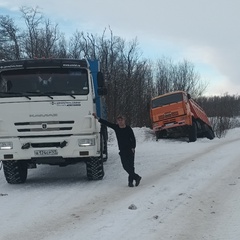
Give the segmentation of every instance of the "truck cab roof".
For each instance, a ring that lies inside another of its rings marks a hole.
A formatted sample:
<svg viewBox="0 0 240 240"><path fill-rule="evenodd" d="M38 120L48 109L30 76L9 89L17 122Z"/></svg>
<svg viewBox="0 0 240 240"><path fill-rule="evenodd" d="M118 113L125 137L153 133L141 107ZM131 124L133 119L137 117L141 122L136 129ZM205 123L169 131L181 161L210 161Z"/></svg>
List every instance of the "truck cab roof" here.
<svg viewBox="0 0 240 240"><path fill-rule="evenodd" d="M52 58L50 59L26 59L18 60L4 61L0 61L0 72L2 71L14 69L23 69L42 68L89 68L89 62L85 59L72 59L56 58Z"/></svg>

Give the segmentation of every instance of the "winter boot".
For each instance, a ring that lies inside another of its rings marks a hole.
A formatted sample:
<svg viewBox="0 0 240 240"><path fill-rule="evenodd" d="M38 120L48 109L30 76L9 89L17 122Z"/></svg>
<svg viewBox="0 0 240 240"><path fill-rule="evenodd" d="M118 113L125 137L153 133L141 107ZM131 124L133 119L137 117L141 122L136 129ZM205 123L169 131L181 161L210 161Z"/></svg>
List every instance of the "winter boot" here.
<svg viewBox="0 0 240 240"><path fill-rule="evenodd" d="M134 187L134 186L132 182L129 182L128 185L130 187Z"/></svg>
<svg viewBox="0 0 240 240"><path fill-rule="evenodd" d="M136 180L135 186L138 186L139 185L142 178L139 176Z"/></svg>

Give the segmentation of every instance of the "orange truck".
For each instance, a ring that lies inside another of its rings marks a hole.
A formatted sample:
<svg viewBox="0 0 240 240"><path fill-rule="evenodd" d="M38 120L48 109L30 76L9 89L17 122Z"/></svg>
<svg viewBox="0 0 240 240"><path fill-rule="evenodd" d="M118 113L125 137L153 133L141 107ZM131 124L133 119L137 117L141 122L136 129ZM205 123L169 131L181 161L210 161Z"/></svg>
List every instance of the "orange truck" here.
<svg viewBox="0 0 240 240"><path fill-rule="evenodd" d="M151 102L150 112L150 116L152 123L152 127L154 131L156 136L156 141L160 138L169 137L177 138L178 137L188 137L189 142L194 142L200 137L205 137L211 140L215 137L215 135L210 123L209 119L204 111L191 97L187 92L181 91L176 91L161 95L152 99Z"/></svg>

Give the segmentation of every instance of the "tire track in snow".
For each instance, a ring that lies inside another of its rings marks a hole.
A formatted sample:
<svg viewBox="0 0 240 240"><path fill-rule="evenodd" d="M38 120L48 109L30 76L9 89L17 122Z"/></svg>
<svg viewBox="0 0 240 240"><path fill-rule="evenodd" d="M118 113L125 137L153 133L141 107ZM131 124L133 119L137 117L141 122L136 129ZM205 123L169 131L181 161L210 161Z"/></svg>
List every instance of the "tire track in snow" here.
<svg viewBox="0 0 240 240"><path fill-rule="evenodd" d="M151 205L151 199L149 196L157 190L151 186L154 184L165 184L176 173L186 166L194 164L202 159L206 155L214 151L223 146L239 141L240 137L226 142L221 142L210 146L195 154L191 154L179 161L171 164L160 171L155 171L153 175L147 176L143 176L143 181L139 187L134 189L125 188L119 188L119 186L111 187L111 191L109 191L104 183L95 182L95 186L91 188L94 193L94 188L101 188L102 192L101 195L90 195L85 199L79 199L79 201L71 202L69 206L59 210L52 215L46 214L45 219L35 219L33 223L29 223L27 227L28 232L26 234L26 229L18 233L12 232L7 236L6 240L11 239L25 240L30 239L38 240L49 239L53 240L58 239L65 239L60 237L67 230L72 231L73 233L72 239L75 239L74 232L83 229L83 232L91 234L97 238L97 234L103 232L104 227L113 229L117 227L118 220L113 216L116 214L111 212L111 208L119 210L119 214L124 214L125 208L127 210L128 205L135 199L141 198L139 202L141 206L146 208ZM119 222L124 227L129 225L132 227L142 221L145 223L156 211L154 207L148 213L136 218L136 212L127 218L132 224ZM169 202L169 198L164 201L160 201L164 206L171 209L167 212L163 213L163 219L165 213L165 220L179 205L179 203ZM99 220L106 217L113 221L109 223L109 226L103 226ZM163 196L162 188L159 188L160 196ZM176 191L173 191L172 198L176 197ZM143 231L149 232L145 229L143 224ZM85 231L87 227L89 231ZM142 196L143 192L145 196ZM115 239L121 239L120 237Z"/></svg>
<svg viewBox="0 0 240 240"><path fill-rule="evenodd" d="M213 175L201 182L196 188L192 188L190 193L192 198L186 199L174 209L174 214L169 214L167 218L164 219L164 224L158 229L164 239L168 239L189 240L194 239L198 240L203 239L207 240L218 239L236 239L235 237L240 235L240 230L237 223L240 221L239 210L240 212L240 192L239 185L240 169L239 152L230 153L229 159L224 164L220 163L220 166L218 166L217 160L213 163L216 170ZM222 146L227 153L229 145ZM236 146L238 146L237 141L233 141ZM224 162L224 158L220 161Z"/></svg>
<svg viewBox="0 0 240 240"><path fill-rule="evenodd" d="M209 155L210 153L213 154L213 152L222 147L240 141L240 137L239 137L230 140L226 142L220 142L214 145L211 145L206 148L202 149L200 152L196 153L194 152L192 155L190 152L189 156L183 158L176 162L170 164L165 168L160 171L157 171L153 174L144 178L144 182L149 184L153 184L156 182L161 181L161 179L168 175L178 171L183 167L186 165L195 161L198 161L199 158L203 158L205 156ZM189 144L193 144L195 143L191 143Z"/></svg>

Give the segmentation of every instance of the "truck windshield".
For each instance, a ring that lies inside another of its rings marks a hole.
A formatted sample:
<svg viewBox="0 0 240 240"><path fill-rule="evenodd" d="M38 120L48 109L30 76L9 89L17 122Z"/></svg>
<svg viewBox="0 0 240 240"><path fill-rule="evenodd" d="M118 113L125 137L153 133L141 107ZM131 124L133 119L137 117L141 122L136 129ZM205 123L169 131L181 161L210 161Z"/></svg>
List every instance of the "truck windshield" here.
<svg viewBox="0 0 240 240"><path fill-rule="evenodd" d="M47 95L87 95L89 92L88 77L87 70L83 69L49 69L29 69L13 70L2 72L0 76L0 90L1 96L6 96L10 97L19 96L26 94L29 96L42 95L46 94Z"/></svg>
<svg viewBox="0 0 240 240"><path fill-rule="evenodd" d="M173 94L161 97L158 98L153 100L152 103L152 108L160 107L166 105L173 103L177 103L178 102L183 101L183 94L181 93L176 93L174 94Z"/></svg>

